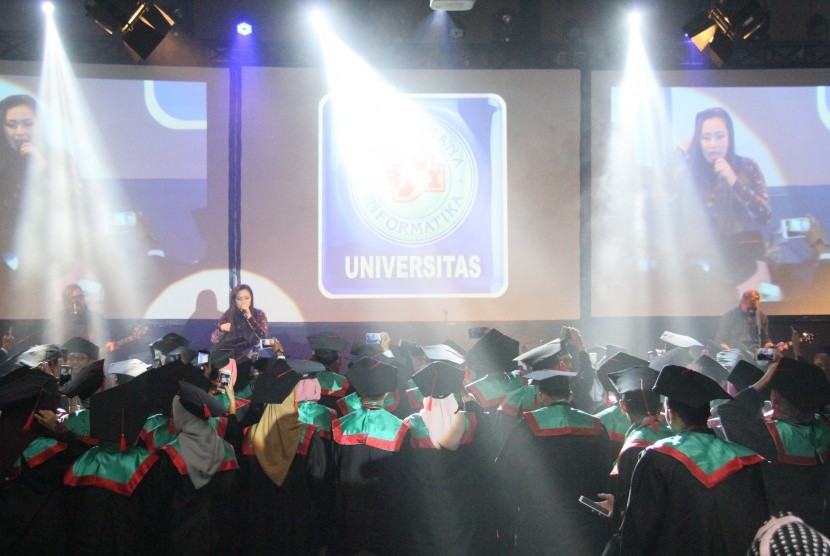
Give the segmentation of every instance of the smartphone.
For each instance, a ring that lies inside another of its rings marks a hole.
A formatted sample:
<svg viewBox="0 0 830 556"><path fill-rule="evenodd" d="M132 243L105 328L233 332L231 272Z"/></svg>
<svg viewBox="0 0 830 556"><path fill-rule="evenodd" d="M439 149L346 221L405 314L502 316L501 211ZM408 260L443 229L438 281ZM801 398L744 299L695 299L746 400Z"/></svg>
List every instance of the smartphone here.
<svg viewBox="0 0 830 556"><path fill-rule="evenodd" d="M67 383L71 380L72 376L72 367L67 365L63 365L60 367L59 378L59 385L63 385Z"/></svg>
<svg viewBox="0 0 830 556"><path fill-rule="evenodd" d="M374 332L370 332L366 334L366 341L365 339L366 344L381 344L381 333Z"/></svg>
<svg viewBox="0 0 830 556"><path fill-rule="evenodd" d="M811 227L809 218L805 217L782 219L781 222L781 228L783 239L789 239L800 238L805 237L810 230Z"/></svg>
<svg viewBox="0 0 830 556"><path fill-rule="evenodd" d="M584 496L580 496L578 500L581 503L587 506L591 509L605 517L610 517L611 512L596 502Z"/></svg>
<svg viewBox="0 0 830 556"><path fill-rule="evenodd" d="M756 355L756 360L761 361L772 361L774 358L775 348L758 348Z"/></svg>
<svg viewBox="0 0 830 556"><path fill-rule="evenodd" d="M259 346L260 349L263 349L270 348L275 346L275 339L273 338L266 338L264 339L260 339Z"/></svg>
<svg viewBox="0 0 830 556"><path fill-rule="evenodd" d="M220 386L229 386L231 379L231 371L227 370L221 370L219 373L219 382Z"/></svg>
<svg viewBox="0 0 830 556"><path fill-rule="evenodd" d="M468 338L473 339L477 339L481 338L486 335L487 331L488 331L487 327L483 326L479 326L473 327L468 328Z"/></svg>
<svg viewBox="0 0 830 556"><path fill-rule="evenodd" d="M208 363L209 359L209 353L208 351L200 350L197 354L197 363L196 361L197 366L200 366Z"/></svg>

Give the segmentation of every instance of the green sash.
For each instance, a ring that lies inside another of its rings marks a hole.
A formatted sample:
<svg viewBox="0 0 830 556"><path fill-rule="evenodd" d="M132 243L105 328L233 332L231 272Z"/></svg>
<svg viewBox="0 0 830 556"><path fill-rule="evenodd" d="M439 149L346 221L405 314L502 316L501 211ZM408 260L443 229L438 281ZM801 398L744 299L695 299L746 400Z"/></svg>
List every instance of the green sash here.
<svg viewBox="0 0 830 556"><path fill-rule="evenodd" d="M600 419L572 407L566 402L558 402L550 406L523 413L535 436L550 436L569 435L592 436L602 434L602 427Z"/></svg>
<svg viewBox="0 0 830 556"><path fill-rule="evenodd" d="M362 444L383 450L395 452L399 451L407 432L409 425L388 411L375 406L363 406L336 420L332 424L333 434L335 442L342 445L353 445Z"/></svg>
<svg viewBox="0 0 830 556"><path fill-rule="evenodd" d="M332 439L332 422L336 417L336 411L315 402L308 401L306 402L301 402L298 407L298 419L303 425L299 439L297 454L302 455L307 455L315 430L321 438Z"/></svg>
<svg viewBox="0 0 830 556"><path fill-rule="evenodd" d="M346 377L335 372L331 371L323 371L314 375L320 384L321 390L321 395L325 396L341 398L346 395L347 392L350 385Z"/></svg>
<svg viewBox="0 0 830 556"><path fill-rule="evenodd" d="M177 438L162 448L168 455L176 468L181 475L188 475L188 471L184 459L181 454L178 438ZM223 445L225 452L223 462L217 472L238 469L238 465L233 447L228 443L223 441Z"/></svg>
<svg viewBox="0 0 830 556"><path fill-rule="evenodd" d="M121 453L116 446L108 445L100 445L91 448L79 457L65 475L64 482L70 486L96 486L118 494L128 496L132 494L152 466L158 459L158 454L149 452L146 448L135 446Z"/></svg>
<svg viewBox="0 0 830 556"><path fill-rule="evenodd" d="M541 400L537 385L522 385L519 389L509 392L504 400L499 406L498 410L513 416L519 415L520 412L532 411L538 409L541 405Z"/></svg>
<svg viewBox="0 0 830 556"><path fill-rule="evenodd" d="M147 418L139 437L144 444L148 451L153 452L161 448L176 438L175 433L171 430L171 420L165 415L161 414L157 414Z"/></svg>
<svg viewBox="0 0 830 556"><path fill-rule="evenodd" d="M91 437L90 414L88 410L79 410L74 412L67 414L63 421L63 425L72 433L77 436L85 443L91 445L96 445L99 441Z"/></svg>
<svg viewBox="0 0 830 556"><path fill-rule="evenodd" d="M738 444L723 440L710 433L685 430L678 435L669 437L655 442L648 450L654 450L672 457L684 465L696 479L709 489L713 487L744 467L761 462L763 458L754 452Z"/></svg>
<svg viewBox="0 0 830 556"><path fill-rule="evenodd" d="M769 420L765 422L774 440L778 453L778 461L781 463L810 466L824 464L830 457L830 423L825 415L818 415L812 424L808 425L797 424L781 420Z"/></svg>
<svg viewBox="0 0 830 556"><path fill-rule="evenodd" d="M435 449L429 436L429 432L420 414L416 413L407 417L406 421L410 428L410 444L413 448L426 449ZM462 445L471 443L474 439L477 426L477 417L475 413L471 413L463 412L464 416L464 432L462 436L460 444Z"/></svg>
<svg viewBox="0 0 830 556"><path fill-rule="evenodd" d="M58 453L62 452L67 448L67 444L50 437L38 437L33 440L21 454L21 459L26 462L27 466L32 469L45 462Z"/></svg>
<svg viewBox="0 0 830 556"><path fill-rule="evenodd" d="M626 433L625 440L616 459L610 475L616 475L619 473L618 466L619 461L625 451L634 448L640 447L644 448L650 446L658 441L673 435L673 433L665 422L652 418L646 418L637 424L632 424Z"/></svg>
<svg viewBox="0 0 830 556"><path fill-rule="evenodd" d="M467 391L471 393L479 404L485 409L492 409L502 403L507 397L509 391L514 390L522 386L520 379L507 380L503 372L500 377L497 373L493 375L489 374L482 378L471 383L466 386Z"/></svg>
<svg viewBox="0 0 830 556"><path fill-rule="evenodd" d="M606 428L609 438L614 442L621 444L625 441L627 432L631 426L631 421L622 411L618 403L596 414Z"/></svg>
<svg viewBox="0 0 830 556"><path fill-rule="evenodd" d="M360 408L363 405L357 392L353 392L337 400L337 405L340 411L341 415L346 415ZM383 408L390 412L394 412L398 407L400 400L400 394L396 391L388 393L383 402Z"/></svg>

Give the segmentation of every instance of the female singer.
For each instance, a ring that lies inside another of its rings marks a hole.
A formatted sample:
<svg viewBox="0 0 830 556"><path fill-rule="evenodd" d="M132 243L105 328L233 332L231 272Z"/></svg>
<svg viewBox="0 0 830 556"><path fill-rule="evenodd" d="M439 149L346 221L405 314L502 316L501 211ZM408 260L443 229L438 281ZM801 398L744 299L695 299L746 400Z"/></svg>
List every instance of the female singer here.
<svg viewBox="0 0 830 556"><path fill-rule="evenodd" d="M232 289L230 296L230 307L219 319L217 329L211 334L211 343L216 344L224 340L229 340L242 337L252 344L263 338L268 337L268 320L266 314L262 310L254 308L254 297L251 287L245 284L241 284Z"/></svg>

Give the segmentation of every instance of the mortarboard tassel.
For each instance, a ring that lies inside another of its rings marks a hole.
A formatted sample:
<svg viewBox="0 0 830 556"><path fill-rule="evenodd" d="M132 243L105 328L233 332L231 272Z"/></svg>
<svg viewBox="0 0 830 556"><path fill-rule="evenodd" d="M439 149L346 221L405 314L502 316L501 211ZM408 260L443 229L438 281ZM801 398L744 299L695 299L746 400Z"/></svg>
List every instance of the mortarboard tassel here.
<svg viewBox="0 0 830 556"><path fill-rule="evenodd" d="M429 411L432 409L432 402L434 394L435 387L436 381L437 383L438 374L439 373L435 372L429 398L426 405L426 410Z"/></svg>
<svg viewBox="0 0 830 556"><path fill-rule="evenodd" d="M640 388L641 396L643 400L646 411L649 416L647 422L655 432L658 430L658 425L657 421L651 412L646 397L644 383L643 379L640 379Z"/></svg>
<svg viewBox="0 0 830 556"><path fill-rule="evenodd" d="M39 391L38 397L34 406L22 429L24 431L28 432L32 426L35 414L36 411L43 392L43 388Z"/></svg>
<svg viewBox="0 0 830 556"><path fill-rule="evenodd" d="M205 419L207 419L211 417L210 411L206 403L203 402L203 410Z"/></svg>
<svg viewBox="0 0 830 556"><path fill-rule="evenodd" d="M176 433L175 432L175 424L172 418L171 417L168 421L168 431L171 435Z"/></svg>
<svg viewBox="0 0 830 556"><path fill-rule="evenodd" d="M119 451L123 453L127 450L125 433L124 430L124 410L122 407L121 426L121 433L119 445Z"/></svg>

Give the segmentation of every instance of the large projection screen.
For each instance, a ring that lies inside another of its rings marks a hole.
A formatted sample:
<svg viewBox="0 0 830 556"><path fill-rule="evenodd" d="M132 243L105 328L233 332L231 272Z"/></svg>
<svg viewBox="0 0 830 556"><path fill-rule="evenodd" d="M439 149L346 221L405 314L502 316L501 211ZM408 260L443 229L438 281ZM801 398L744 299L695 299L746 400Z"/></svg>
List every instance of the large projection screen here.
<svg viewBox="0 0 830 556"><path fill-rule="evenodd" d="M618 73L598 72L592 73L592 171L591 312L593 316L715 316L734 306L742 290L759 289L767 314L830 314L830 156L830 102L827 97L828 70L761 71L659 72L657 91L641 89L628 97ZM768 199L763 210L755 200L764 183ZM711 108L723 109L733 122L731 139L724 117ZM729 160L735 182L722 165ZM701 112L699 134L695 137L696 117ZM734 155L721 150L731 141ZM719 136L727 142L714 146Z"/></svg>
<svg viewBox="0 0 830 556"><path fill-rule="evenodd" d="M41 129L34 140L47 159L67 162L37 173L33 182L4 177L4 200L2 228L4 241L0 288L4 301L2 319L48 319L60 309L60 292L65 285L77 282L86 292L88 305L112 319L162 318L186 319L199 314L196 302L200 292L211 292L213 308L203 312L213 318L219 305L224 306L227 288L228 70L200 68L145 67L96 65L53 68L41 79L41 65L3 62L0 66L0 99L24 93L38 99L37 127ZM221 301L215 301L216 292L221 292Z"/></svg>
<svg viewBox="0 0 830 556"><path fill-rule="evenodd" d="M579 318L579 105L580 75L578 71L503 71L453 70L383 71L379 78L398 94L402 112L392 114L382 136L361 136L360 123L339 127L341 121L359 117L337 112L338 98L330 89L324 71L308 69L243 68L242 280L253 285L257 302L274 322L409 322L557 320ZM401 155L377 154L370 149L404 142L406 106L428 115L431 144L415 147ZM416 187L401 177L408 168L425 179ZM374 107L361 107L372 120Z"/></svg>

